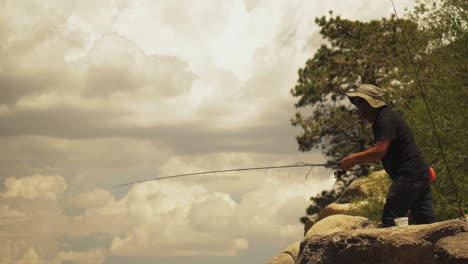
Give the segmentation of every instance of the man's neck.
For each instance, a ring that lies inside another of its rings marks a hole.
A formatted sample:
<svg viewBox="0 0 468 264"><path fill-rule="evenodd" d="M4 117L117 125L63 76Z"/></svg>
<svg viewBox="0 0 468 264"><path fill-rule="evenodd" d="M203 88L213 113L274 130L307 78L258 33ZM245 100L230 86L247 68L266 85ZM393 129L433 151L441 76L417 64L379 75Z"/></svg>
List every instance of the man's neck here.
<svg viewBox="0 0 468 264"><path fill-rule="evenodd" d="M374 123L376 120L378 116L382 110L382 109L386 107L385 106L378 108L374 108L372 111L372 118L373 116L372 121L373 119L372 123Z"/></svg>

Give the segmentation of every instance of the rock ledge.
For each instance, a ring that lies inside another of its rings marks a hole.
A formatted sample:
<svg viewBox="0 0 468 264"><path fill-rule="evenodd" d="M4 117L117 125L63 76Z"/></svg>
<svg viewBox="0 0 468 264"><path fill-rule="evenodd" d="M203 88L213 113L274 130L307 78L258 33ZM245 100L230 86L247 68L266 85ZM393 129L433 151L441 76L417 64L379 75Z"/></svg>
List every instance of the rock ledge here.
<svg viewBox="0 0 468 264"><path fill-rule="evenodd" d="M342 263L353 264L371 263L380 264L395 264L408 263L417 264L460 263L450 261L443 253L437 258L433 252L437 242L443 238L453 236L468 231L468 227L467 223L459 220L451 220L427 225L413 225L402 227L343 231L327 235L313 235L301 242L300 249L296 263L303 264L338 264Z"/></svg>

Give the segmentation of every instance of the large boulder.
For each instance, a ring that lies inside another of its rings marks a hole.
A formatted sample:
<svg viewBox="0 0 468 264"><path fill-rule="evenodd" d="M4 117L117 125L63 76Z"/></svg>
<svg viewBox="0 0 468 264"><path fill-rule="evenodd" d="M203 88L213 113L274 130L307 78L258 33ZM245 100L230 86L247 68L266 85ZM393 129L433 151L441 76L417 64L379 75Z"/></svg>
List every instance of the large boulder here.
<svg viewBox="0 0 468 264"><path fill-rule="evenodd" d="M346 204L332 203L330 204L319 212L315 217L311 218L308 219L304 226L304 234L306 234L310 228L318 222L327 217L334 215L345 215L356 216L358 212L357 210L356 210L358 206L364 205L368 201L359 201L361 202L353 203L344 203Z"/></svg>
<svg viewBox="0 0 468 264"><path fill-rule="evenodd" d="M357 215L359 207L368 202L362 199L371 196L378 196L385 197L389 182L385 182L385 178L388 178L388 174L383 170L372 173L365 177L356 180L348 186L339 199L333 203L330 204L313 217L308 219L304 226L304 235L317 222L329 216L338 214L353 215ZM362 201L355 202L358 200Z"/></svg>
<svg viewBox="0 0 468 264"><path fill-rule="evenodd" d="M305 236L306 237L314 235L325 235L340 231L360 229L367 228L371 228L375 227L370 220L364 217L343 215L332 215L318 222L309 229ZM295 264L298 257L300 245L301 241L298 241L285 249L279 254L267 263L269 264Z"/></svg>
<svg viewBox="0 0 468 264"><path fill-rule="evenodd" d="M332 233L327 235L319 234L313 234L301 242L299 257L296 262L300 264L334 264L338 263L355 264L371 263L380 264L399 264L403 263L422 264L435 264L439 263L434 254L434 248L437 242L442 238L456 235L460 233L468 231L468 226L466 222L457 220L448 221L425 225L413 225L407 226L376 229L358 230L350 230Z"/></svg>
<svg viewBox="0 0 468 264"><path fill-rule="evenodd" d="M384 178L389 177L387 173L383 170L372 173L365 177L357 179L350 184L343 193L340 198L338 202L341 203L348 203L352 202L356 198L362 198L369 197L375 189L375 185L384 180Z"/></svg>
<svg viewBox="0 0 468 264"><path fill-rule="evenodd" d="M338 215L332 215L321 220L314 224L307 232L305 236L306 238L308 237L320 235L326 235L337 232L349 230L363 229L376 228L372 221L367 218L359 216L353 216L337 214Z"/></svg>
<svg viewBox="0 0 468 264"><path fill-rule="evenodd" d="M443 238L438 241L435 247L434 253L436 257L439 261L439 263L456 264L464 264L468 263L468 232L464 232L466 233L461 233L457 235Z"/></svg>
<svg viewBox="0 0 468 264"><path fill-rule="evenodd" d="M312 218L307 218L309 219L305 222L304 227L304 235L306 235L309 229L317 222L318 222L318 217L316 216Z"/></svg>
<svg viewBox="0 0 468 264"><path fill-rule="evenodd" d="M355 210L357 206L364 204L367 201L360 201L362 202L354 203L344 203L346 204L332 203L330 204L321 211L318 214L316 222L329 216L338 214L351 215L356 215L357 211Z"/></svg>

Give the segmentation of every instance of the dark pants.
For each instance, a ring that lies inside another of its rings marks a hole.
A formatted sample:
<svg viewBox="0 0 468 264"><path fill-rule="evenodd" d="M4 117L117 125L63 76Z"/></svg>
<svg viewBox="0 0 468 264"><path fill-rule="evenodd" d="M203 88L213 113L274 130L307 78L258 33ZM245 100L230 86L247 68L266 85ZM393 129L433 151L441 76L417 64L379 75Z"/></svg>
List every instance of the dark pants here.
<svg viewBox="0 0 468 264"><path fill-rule="evenodd" d="M432 198L429 178L428 174L417 180L412 180L405 177L399 177L393 180L388 192L382 216L382 222L384 227L395 226L394 219L400 217L406 217L409 210L410 211L412 220L417 224L427 224L435 222L435 216L432 205Z"/></svg>

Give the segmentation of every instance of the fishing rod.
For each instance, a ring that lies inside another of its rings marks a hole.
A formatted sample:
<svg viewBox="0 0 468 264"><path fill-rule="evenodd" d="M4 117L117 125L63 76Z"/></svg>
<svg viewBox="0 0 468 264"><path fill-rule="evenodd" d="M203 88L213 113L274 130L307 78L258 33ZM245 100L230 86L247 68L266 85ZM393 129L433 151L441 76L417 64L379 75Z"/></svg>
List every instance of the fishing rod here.
<svg viewBox="0 0 468 264"><path fill-rule="evenodd" d="M244 171L257 170L278 169L285 168L308 167L336 167L338 164L330 163L315 164L307 163L297 163L297 164L277 166L258 167L248 168L243 168L231 169L221 170L209 171L190 173L174 175L154 178L131 182L114 186L111 188L115 188L130 185L151 181L155 181L160 180L181 177L185 177L197 175L211 174L218 173L233 172ZM346 171L340 169L336 171L335 170L334 174L337 179L346 174Z"/></svg>

